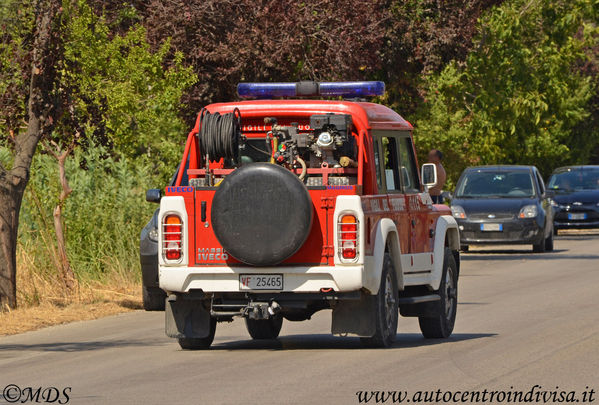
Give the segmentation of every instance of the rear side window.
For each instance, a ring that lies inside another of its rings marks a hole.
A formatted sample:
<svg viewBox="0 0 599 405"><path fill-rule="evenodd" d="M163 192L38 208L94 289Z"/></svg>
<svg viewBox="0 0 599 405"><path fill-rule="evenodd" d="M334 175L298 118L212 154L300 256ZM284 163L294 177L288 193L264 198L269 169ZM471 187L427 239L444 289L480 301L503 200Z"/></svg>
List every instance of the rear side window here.
<svg viewBox="0 0 599 405"><path fill-rule="evenodd" d="M394 137L381 137L382 144L384 165L385 182L387 191L401 191L401 185L399 171L399 163L397 143L397 139Z"/></svg>
<svg viewBox="0 0 599 405"><path fill-rule="evenodd" d="M379 153L380 143L379 141L375 139L374 144L374 158L375 162L376 174L378 189L379 191L382 190L382 184L381 169L380 171L381 166Z"/></svg>

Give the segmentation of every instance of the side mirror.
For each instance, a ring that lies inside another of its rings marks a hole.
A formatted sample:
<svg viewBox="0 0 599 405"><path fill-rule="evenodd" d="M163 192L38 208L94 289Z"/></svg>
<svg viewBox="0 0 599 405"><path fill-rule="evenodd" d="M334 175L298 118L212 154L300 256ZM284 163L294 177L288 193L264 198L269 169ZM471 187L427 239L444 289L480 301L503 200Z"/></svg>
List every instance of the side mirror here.
<svg viewBox="0 0 599 405"><path fill-rule="evenodd" d="M160 203L161 198L162 194L160 189L148 189L146 193L146 201L149 202L156 203Z"/></svg>
<svg viewBox="0 0 599 405"><path fill-rule="evenodd" d="M423 185L427 188L434 187L437 183L437 169L435 164L430 163L422 164L421 171L421 177Z"/></svg>

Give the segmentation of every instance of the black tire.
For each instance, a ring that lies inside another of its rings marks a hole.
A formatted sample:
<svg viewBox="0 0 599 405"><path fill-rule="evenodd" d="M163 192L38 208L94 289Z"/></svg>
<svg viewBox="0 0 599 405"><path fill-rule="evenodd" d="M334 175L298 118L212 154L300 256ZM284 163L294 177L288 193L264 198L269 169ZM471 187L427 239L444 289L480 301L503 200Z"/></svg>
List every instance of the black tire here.
<svg viewBox="0 0 599 405"><path fill-rule="evenodd" d="M396 337L399 313L399 295L396 275L390 255L385 253L379 291L376 297L375 312L376 331L372 337L361 337L362 344L368 347L375 347L386 348L391 346L394 342Z"/></svg>
<svg viewBox="0 0 599 405"><path fill-rule="evenodd" d="M251 337L255 340L268 340L277 339L278 336L282 327L283 319L282 315L278 314L268 319L256 320L245 317L246 325L247 329Z"/></svg>
<svg viewBox="0 0 599 405"><path fill-rule="evenodd" d="M452 333L454 328L457 310L458 274L455 259L450 249L446 248L445 253L442 277L440 286L437 292L441 298L436 304L438 312L438 315L434 317L419 317L419 326L424 337L428 339L437 338L448 338Z"/></svg>
<svg viewBox="0 0 599 405"><path fill-rule="evenodd" d="M554 249L554 241L553 234L554 236L553 230L545 240L545 250L548 252L552 252Z"/></svg>
<svg viewBox="0 0 599 405"><path fill-rule="evenodd" d="M225 178L215 192L211 209L211 223L216 237L224 249L236 259L253 266L271 266L280 263L293 255L302 247L310 232L312 224L314 207L308 190L295 174L284 168L274 164L262 163L252 163L240 167Z"/></svg>
<svg viewBox="0 0 599 405"><path fill-rule="evenodd" d="M545 240L545 238L542 238L540 242L536 244L533 244L533 253L544 253L546 249Z"/></svg>
<svg viewBox="0 0 599 405"><path fill-rule="evenodd" d="M185 350L204 350L209 349L213 341L215 335L216 325L216 319L211 317L210 331L209 335L204 338L179 338L178 342L181 348Z"/></svg>
<svg viewBox="0 0 599 405"><path fill-rule="evenodd" d="M166 293L159 288L153 287L149 287L142 285L143 308L147 311L164 311L165 307Z"/></svg>

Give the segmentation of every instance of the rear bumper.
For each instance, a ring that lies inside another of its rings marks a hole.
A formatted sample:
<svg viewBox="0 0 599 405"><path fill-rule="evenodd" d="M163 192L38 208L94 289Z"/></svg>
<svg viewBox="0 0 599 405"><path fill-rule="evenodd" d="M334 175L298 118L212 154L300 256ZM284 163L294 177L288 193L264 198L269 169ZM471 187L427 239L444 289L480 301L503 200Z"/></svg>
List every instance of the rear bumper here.
<svg viewBox="0 0 599 405"><path fill-rule="evenodd" d="M488 221L477 221L461 220L457 220L460 231L460 242L462 245L477 244L533 244L538 243L544 236L544 229L537 223L536 219L514 219L494 222ZM502 231L482 231L480 226L484 223L500 223L502 226Z"/></svg>
<svg viewBox="0 0 599 405"><path fill-rule="evenodd" d="M240 274L283 274L283 289L270 292L291 292L314 293L330 289L337 292L346 292L358 290L363 287L363 265L351 265L349 266L312 266L266 267L233 267L225 266L193 267L159 266L159 280L160 288L169 292L180 292L185 293L191 290L200 290L204 292L249 292L250 290L240 289ZM268 290L259 290L260 293Z"/></svg>

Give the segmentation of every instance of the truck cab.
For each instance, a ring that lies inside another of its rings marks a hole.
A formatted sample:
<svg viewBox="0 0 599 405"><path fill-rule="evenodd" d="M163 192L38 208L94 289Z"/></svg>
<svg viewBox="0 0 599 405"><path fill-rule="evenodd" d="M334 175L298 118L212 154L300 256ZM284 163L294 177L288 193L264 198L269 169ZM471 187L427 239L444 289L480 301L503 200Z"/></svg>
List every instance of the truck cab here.
<svg viewBox="0 0 599 405"><path fill-rule="evenodd" d="M434 205L426 189L436 183L435 165L424 165L421 178L412 137L412 126L393 110L374 102L342 100L380 95L385 91L383 82L242 83L237 87L240 97L254 99L209 105L201 111L184 147L181 168L187 163L188 185L181 185L182 170L174 184L152 198L160 203L158 235L159 287L166 292L166 333L186 349L209 349L218 323L243 317L253 339L277 339L283 321L306 321L318 310L332 309L331 333L358 335L366 346L389 347L396 337L398 315L418 317L424 337L447 338L452 332L456 316L459 267L459 236L457 224L446 205Z"/></svg>

